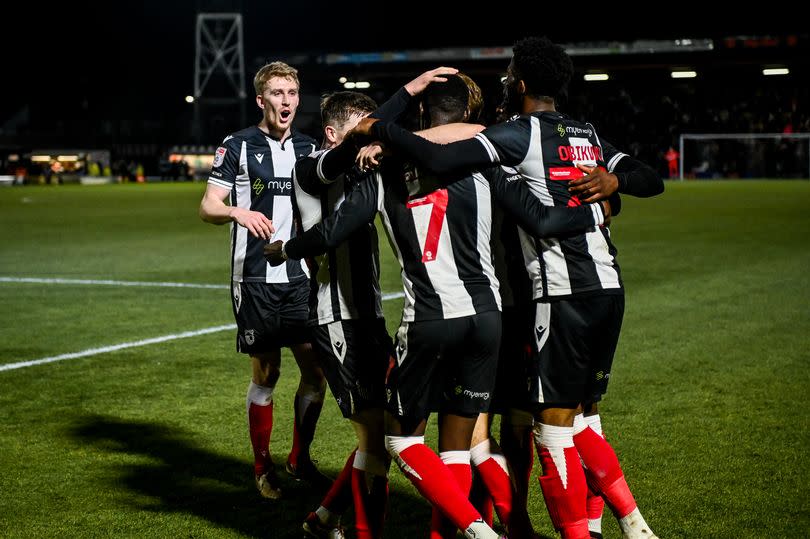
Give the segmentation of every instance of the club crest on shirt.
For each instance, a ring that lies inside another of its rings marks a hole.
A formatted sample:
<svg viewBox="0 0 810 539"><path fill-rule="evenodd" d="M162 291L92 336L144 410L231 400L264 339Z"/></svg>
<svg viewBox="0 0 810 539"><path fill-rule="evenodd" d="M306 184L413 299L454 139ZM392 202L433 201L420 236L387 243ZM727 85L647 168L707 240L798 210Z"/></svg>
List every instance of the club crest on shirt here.
<svg viewBox="0 0 810 539"><path fill-rule="evenodd" d="M215 168L221 166L224 161L224 157L227 151L228 150L224 147L221 146L216 149L215 154L212 165Z"/></svg>

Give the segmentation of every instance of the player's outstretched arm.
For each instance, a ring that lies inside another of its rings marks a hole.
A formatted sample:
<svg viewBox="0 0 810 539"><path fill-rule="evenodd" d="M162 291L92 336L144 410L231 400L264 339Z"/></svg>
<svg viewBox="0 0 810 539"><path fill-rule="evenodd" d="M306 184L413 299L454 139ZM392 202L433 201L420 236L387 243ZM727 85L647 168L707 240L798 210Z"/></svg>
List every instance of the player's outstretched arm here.
<svg viewBox="0 0 810 539"><path fill-rule="evenodd" d="M523 179L517 174L509 175L500 167L493 167L484 171L483 175L489 181L494 199L512 216L521 227L533 236L540 238L565 236L608 223L610 215L610 204L606 201L569 208L561 206L545 206L533 195Z"/></svg>
<svg viewBox="0 0 810 539"><path fill-rule="evenodd" d="M304 233L293 238L281 246L279 241L265 245L264 250L265 257L271 265L279 265L289 258L296 259L314 257L340 245L344 241L354 232L371 221L376 213L379 189L378 182L374 181L359 182L356 188L347 195L344 201L336 212Z"/></svg>

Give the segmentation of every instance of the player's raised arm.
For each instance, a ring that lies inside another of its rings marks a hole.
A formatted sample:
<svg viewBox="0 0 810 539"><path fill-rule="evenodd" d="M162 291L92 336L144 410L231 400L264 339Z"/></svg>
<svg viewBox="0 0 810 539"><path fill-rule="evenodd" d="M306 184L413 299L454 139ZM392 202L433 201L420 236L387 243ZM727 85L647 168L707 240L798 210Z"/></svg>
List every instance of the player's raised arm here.
<svg viewBox="0 0 810 539"><path fill-rule="evenodd" d="M366 118L352 132L352 136L363 137L379 140L401 152L419 166L436 173L444 173L461 168L477 168L490 165L494 162L493 158L482 144L477 139L469 139L444 145L431 142L402 128L395 124Z"/></svg>

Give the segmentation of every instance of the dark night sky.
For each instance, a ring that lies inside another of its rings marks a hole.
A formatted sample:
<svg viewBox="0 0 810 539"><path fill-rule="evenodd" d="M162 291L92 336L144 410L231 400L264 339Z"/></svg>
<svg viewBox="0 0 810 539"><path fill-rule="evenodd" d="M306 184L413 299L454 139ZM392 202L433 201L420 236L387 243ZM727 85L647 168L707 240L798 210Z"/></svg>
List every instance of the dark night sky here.
<svg viewBox="0 0 810 539"><path fill-rule="evenodd" d="M198 6L220 6L226 9L240 5L245 18L245 57L248 64L256 56L271 59L276 51L336 52L455 46L510 45L515 39L532 34L546 34L555 41L630 40L637 38L719 37L728 35L781 33L800 31L798 18L764 12L708 15L697 9L698 2L646 3L646 11L632 15L648 22L631 24L624 13L606 8L603 1L590 7L585 3L566 2L542 4L559 6L564 15L558 24L540 24L551 15L514 10L514 15L505 16L500 13L475 13L463 6L449 16L437 17L424 7L432 4L412 1L369 3L286 1L207 2L183 0L143 0L134 2L67 2L48 7L29 1L30 6L4 7L4 27L1 35L5 75L17 74L14 93L56 94L76 84L99 92L161 96L189 92L193 82L194 21ZM397 22L393 28L389 21L393 16ZM3 94L13 91L4 87Z"/></svg>
<svg viewBox="0 0 810 539"><path fill-rule="evenodd" d="M775 35L806 31L798 17L766 12L726 13L718 17L701 12L697 2L646 3L643 11L633 13L632 19L646 22L628 23L629 4L610 10L607 3L531 2L525 5L559 6L560 17L552 11L520 11L520 2L511 2L511 11L478 13L459 3L442 3L442 10L452 14L439 16L429 9L437 2L408 1L369 3L363 2L261 1L145 0L130 2L65 2L47 7L29 0L24 4L3 7L3 29L0 34L3 56L3 77L0 122L26 104L42 113L78 117L96 102L104 108L142 108L178 103L193 90L194 32L197 11L240 11L244 16L246 80L251 80L254 59L271 60L282 53L371 51L458 46L507 46L526 35L545 34L555 41L568 43L601 40L629 41L637 38L722 37L732 35Z"/></svg>

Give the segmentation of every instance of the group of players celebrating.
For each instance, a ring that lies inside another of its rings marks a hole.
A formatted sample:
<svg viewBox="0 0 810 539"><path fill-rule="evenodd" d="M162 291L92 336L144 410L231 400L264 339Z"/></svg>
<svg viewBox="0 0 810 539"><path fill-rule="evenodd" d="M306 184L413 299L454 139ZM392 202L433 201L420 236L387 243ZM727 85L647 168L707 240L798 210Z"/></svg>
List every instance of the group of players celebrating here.
<svg viewBox="0 0 810 539"><path fill-rule="evenodd" d="M636 505L612 447L603 436L597 404L606 390L624 311L623 287L608 224L620 209L619 193L648 198L663 191L663 183L655 171L601 139L592 124L575 120L555 109L573 74L572 61L562 48L540 36L517 41L504 84L501 122L485 127L477 123L484 100L476 83L455 69L442 67L421 74L380 106L362 92L336 92L322 99L323 145L290 129L299 100L297 70L279 61L264 66L253 79L262 122L227 137L217 151L200 213L204 221L231 224L232 300L238 327L237 350L251 356L252 376L246 399L257 489L267 499L283 496L269 451L274 387L279 376L281 347L291 347L302 374L295 401L294 443L285 468L296 478L327 485L308 454L327 381L343 415L351 421L358 444L319 506L303 521L304 532L314 537L343 537L340 516L353 503L357 538L383 538L388 494L387 475L391 459L433 507L430 537L494 538L492 510L512 539L536 537L526 507L535 447L543 470L539 480L551 521L563 538L600 537L604 503L614 512L625 539L655 538ZM378 213L400 266L405 299L400 325L392 343L383 318L378 241L374 220ZM431 412L439 413L438 454L424 443L425 425ZM501 414L500 445L490 437L491 413Z"/></svg>

